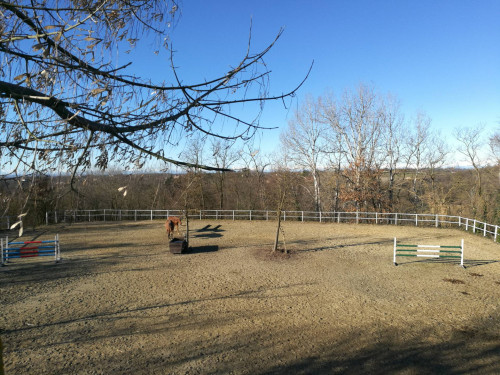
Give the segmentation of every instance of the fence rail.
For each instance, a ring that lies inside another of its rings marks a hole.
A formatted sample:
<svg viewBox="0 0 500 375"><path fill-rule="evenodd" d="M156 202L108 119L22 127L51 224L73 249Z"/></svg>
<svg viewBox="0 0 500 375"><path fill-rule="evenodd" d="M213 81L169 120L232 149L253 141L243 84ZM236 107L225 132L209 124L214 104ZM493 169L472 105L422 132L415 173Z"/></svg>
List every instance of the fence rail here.
<svg viewBox="0 0 500 375"><path fill-rule="evenodd" d="M354 223L359 224L363 223L380 224L425 226L446 227L458 227L474 233L479 233L485 236L491 236L496 243L498 239L499 226L490 224L473 219L456 216L432 214L361 212L325 212L303 211L282 211L282 220L329 222L342 223ZM99 221L146 220L165 219L169 216L181 216L185 213L181 210L135 210L102 209L98 210L70 210L46 212L46 225L63 222L86 222ZM228 220L276 220L277 211L265 210L189 210L190 218L199 219ZM0 229L9 229L10 225L17 220L13 217L2 217L0 223Z"/></svg>

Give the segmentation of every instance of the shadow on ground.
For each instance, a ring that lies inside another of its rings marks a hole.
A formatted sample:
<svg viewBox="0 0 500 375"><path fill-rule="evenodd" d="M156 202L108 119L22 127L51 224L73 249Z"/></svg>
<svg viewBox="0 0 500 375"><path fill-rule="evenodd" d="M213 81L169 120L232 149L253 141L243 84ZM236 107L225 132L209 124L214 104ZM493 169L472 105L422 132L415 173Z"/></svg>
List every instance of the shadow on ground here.
<svg viewBox="0 0 500 375"><path fill-rule="evenodd" d="M189 247L186 253L187 254L194 254L205 253L216 252L219 250L219 246L215 245L213 246L201 246Z"/></svg>
<svg viewBox="0 0 500 375"><path fill-rule="evenodd" d="M225 232L225 230L221 229L221 225L216 225L218 226L213 227L209 224L202 228L195 230L191 233L190 232L190 237L197 238L219 238L223 236L222 232Z"/></svg>

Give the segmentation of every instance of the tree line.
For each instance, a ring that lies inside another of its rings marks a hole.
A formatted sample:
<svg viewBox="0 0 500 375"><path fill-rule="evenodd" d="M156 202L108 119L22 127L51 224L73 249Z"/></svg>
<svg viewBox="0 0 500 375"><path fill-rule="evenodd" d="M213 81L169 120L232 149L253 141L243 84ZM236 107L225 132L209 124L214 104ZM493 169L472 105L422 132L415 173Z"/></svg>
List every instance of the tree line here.
<svg viewBox="0 0 500 375"><path fill-rule="evenodd" d="M30 181L3 183L0 190L3 197L15 191L9 202L7 213L14 216L21 212L26 212L25 225L44 223L46 211L64 210L121 209L191 209L279 210L315 211L317 202L314 197L314 178L311 171L299 171L281 170L260 172L255 170L246 169L234 172L225 172L225 183L221 190L219 173L189 172L180 174L158 173L127 174L118 172L111 174L89 174L78 180L77 187L79 194L70 193L68 187L70 176L40 176ZM500 224L500 196L498 190L498 167L484 167L479 169L482 180L482 198L487 204L478 206L474 195L476 170L472 169L455 169L451 168L435 170L425 168L420 171L417 183L420 200L416 206L414 192L414 170L399 171L393 182L392 198L390 190L390 170L380 170L373 178L371 194L378 198L361 209L365 211L445 214L479 219L494 224ZM322 170L317 173L321 182L322 202L322 211L355 211L357 207L348 192L352 185L351 179L331 170Z"/></svg>

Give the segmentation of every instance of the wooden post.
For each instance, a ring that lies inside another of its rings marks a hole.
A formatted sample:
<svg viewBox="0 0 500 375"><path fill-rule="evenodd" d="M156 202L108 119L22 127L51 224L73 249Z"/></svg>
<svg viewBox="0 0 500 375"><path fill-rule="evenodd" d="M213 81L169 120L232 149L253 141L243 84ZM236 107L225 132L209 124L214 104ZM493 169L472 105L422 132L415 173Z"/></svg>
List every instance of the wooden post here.
<svg viewBox="0 0 500 375"><path fill-rule="evenodd" d="M279 235L281 223L281 210L280 208L277 212L277 217L278 215L277 221L278 219L277 226L275 240L273 251L274 252L277 250L278 246L279 239Z"/></svg>
<svg viewBox="0 0 500 375"><path fill-rule="evenodd" d="M189 220L188 211L186 208L185 212L186 224L186 229L185 240L187 244L187 247L189 247Z"/></svg>

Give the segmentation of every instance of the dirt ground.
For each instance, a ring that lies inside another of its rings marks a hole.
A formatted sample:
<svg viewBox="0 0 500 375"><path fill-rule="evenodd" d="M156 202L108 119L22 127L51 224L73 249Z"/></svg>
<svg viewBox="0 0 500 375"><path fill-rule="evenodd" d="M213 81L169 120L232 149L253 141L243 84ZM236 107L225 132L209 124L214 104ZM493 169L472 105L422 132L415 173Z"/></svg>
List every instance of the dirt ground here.
<svg viewBox="0 0 500 375"><path fill-rule="evenodd" d="M60 234L63 261L57 265L47 258L16 260L0 270L0 336L3 342L6 374L330 374L415 374L432 373L455 374L500 374L500 246L490 239L453 229L285 222L286 246L294 252L289 256L269 256L275 230L273 221L190 221L191 252L181 255L169 253L163 221L116 223L93 223L43 227L38 233L26 233L22 239L45 239ZM457 246L465 238L465 270L453 261L406 258L397 267L392 264L393 236L406 242Z"/></svg>

